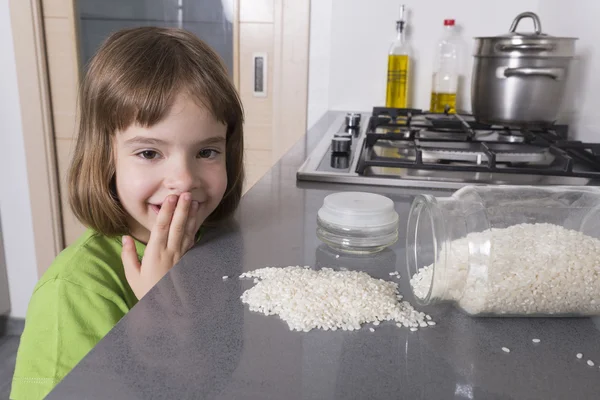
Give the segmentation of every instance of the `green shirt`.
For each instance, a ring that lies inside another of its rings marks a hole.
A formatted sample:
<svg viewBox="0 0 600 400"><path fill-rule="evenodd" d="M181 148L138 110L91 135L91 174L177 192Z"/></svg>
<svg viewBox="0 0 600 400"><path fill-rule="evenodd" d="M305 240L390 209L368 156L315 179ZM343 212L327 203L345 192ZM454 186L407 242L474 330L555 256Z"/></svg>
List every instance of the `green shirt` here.
<svg viewBox="0 0 600 400"><path fill-rule="evenodd" d="M62 251L37 284L28 307L25 324L18 351L10 398L18 400L40 399L47 395L51 390L116 324L136 303L137 299L126 280L121 257L122 246L120 237L107 237L88 229L77 241ZM136 247L139 258L143 256L145 245L136 241Z"/></svg>

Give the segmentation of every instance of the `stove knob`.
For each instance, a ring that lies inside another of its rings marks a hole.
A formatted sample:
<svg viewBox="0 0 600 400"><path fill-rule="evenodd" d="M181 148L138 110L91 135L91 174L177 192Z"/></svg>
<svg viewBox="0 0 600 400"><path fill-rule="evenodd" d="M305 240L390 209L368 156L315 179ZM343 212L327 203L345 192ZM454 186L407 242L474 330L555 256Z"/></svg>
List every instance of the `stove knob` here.
<svg viewBox="0 0 600 400"><path fill-rule="evenodd" d="M345 138L349 139L351 144L352 142L352 138L353 138L351 134L344 132L340 132L342 133L338 133L334 134L334 137Z"/></svg>
<svg viewBox="0 0 600 400"><path fill-rule="evenodd" d="M359 127L361 118L361 114L359 113L347 113L345 118L346 126L349 128L355 128Z"/></svg>
<svg viewBox="0 0 600 400"><path fill-rule="evenodd" d="M331 162L330 164L332 168L339 169L348 169L349 167L349 156L346 154L337 155L339 154L332 154L331 158Z"/></svg>
<svg viewBox="0 0 600 400"><path fill-rule="evenodd" d="M350 152L351 146L351 139L350 139L346 137L334 137L332 140L331 148L333 153L346 153Z"/></svg>
<svg viewBox="0 0 600 400"><path fill-rule="evenodd" d="M358 127L346 127L345 132L348 135L358 137L360 132Z"/></svg>

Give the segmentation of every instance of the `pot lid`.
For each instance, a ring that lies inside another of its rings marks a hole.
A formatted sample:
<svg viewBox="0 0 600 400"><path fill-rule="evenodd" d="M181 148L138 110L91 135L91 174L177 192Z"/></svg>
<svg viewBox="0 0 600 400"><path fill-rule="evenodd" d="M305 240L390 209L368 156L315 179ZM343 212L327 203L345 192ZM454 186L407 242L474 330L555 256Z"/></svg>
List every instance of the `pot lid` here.
<svg viewBox="0 0 600 400"><path fill-rule="evenodd" d="M523 12L514 19L509 30L509 32L501 35L489 37L478 37L475 39L505 39L512 40L510 39L533 40L577 40L577 38L569 37L555 37L542 32L541 22L537 14L530 12ZM523 18L530 18L533 20L534 28L534 32L517 32L516 30L519 23Z"/></svg>

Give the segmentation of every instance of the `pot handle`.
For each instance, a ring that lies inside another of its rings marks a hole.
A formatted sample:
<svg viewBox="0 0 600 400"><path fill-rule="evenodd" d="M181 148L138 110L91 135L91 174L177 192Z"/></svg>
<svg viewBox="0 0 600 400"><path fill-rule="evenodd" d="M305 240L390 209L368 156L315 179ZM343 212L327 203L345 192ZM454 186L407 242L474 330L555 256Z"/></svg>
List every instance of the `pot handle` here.
<svg viewBox="0 0 600 400"><path fill-rule="evenodd" d="M498 46L498 50L503 52L522 51L531 51L544 52L542 51L550 52L554 50L555 46L552 44L504 44Z"/></svg>
<svg viewBox="0 0 600 400"><path fill-rule="evenodd" d="M510 32L512 33L516 31L517 26L521 19L526 18L532 18L534 25L535 32L538 36L542 33L542 29L541 24L539 17L535 13L531 12L523 12L516 17L512 23L512 24L509 31Z"/></svg>
<svg viewBox="0 0 600 400"><path fill-rule="evenodd" d="M564 69L560 68L534 68L531 67L527 68L506 68L504 71L504 76L508 78L509 77L539 76L546 77L556 80L562 80L564 73Z"/></svg>

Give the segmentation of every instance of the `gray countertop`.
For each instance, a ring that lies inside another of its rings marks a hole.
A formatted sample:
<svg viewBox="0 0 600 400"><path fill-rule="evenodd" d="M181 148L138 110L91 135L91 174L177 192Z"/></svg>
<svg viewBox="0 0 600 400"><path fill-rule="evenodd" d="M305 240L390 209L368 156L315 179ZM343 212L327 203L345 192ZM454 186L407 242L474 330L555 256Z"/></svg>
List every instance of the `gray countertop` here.
<svg viewBox="0 0 600 400"><path fill-rule="evenodd" d="M190 251L153 290L148 293L49 395L49 399L432 399L600 399L600 321L592 319L469 318L448 305L419 308L410 293L405 264L404 233L402 229L397 245L370 257L349 256L332 252L315 237L316 214L326 195L338 191L354 190L376 192L392 198L402 221L406 220L412 198L418 191L399 188L298 183L295 178L296 171L318 139L319 128L329 124L336 113L328 112L311 131L244 196L234 222L221 229L209 232L199 245ZM438 325L415 332L384 323L373 333L366 328L351 332L312 331L307 333L293 332L277 317L250 312L238 297L253 283L236 278L243 272L263 267L291 265L329 266L362 270L375 277L390 280L389 272L397 270L401 273L400 292L417 308L432 315ZM594 368L586 364L588 358L597 362ZM435 196L450 193L427 191ZM578 352L584 353L583 361L576 358ZM510 347L511 353L503 353L502 347ZM533 338L542 339L540 344L531 343ZM223 281L224 274L234 277Z"/></svg>

